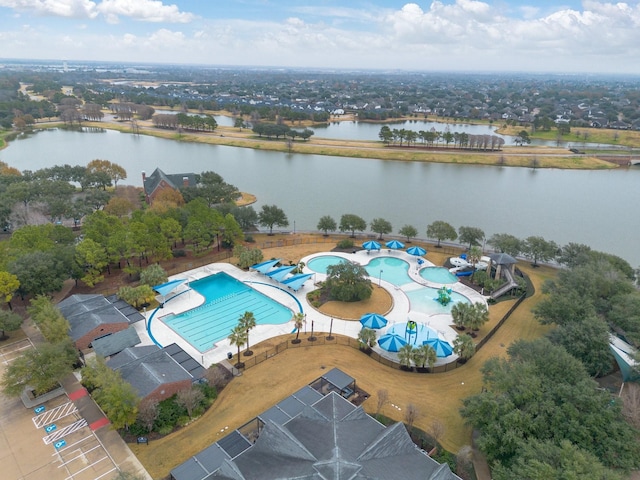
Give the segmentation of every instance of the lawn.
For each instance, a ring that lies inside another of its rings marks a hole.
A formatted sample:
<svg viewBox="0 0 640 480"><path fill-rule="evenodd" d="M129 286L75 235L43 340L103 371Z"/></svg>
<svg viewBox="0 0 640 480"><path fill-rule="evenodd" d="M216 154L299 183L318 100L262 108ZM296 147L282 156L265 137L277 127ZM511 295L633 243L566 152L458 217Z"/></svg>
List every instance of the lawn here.
<svg viewBox="0 0 640 480"><path fill-rule="evenodd" d="M420 416L414 425L429 432L431 423L436 419L443 423L446 429L441 441L444 447L453 452L470 443L471 432L459 414L462 398L481 392L482 384L481 367L488 358L504 355L509 344L516 338L533 339L542 335L548 330L534 319L529 309L541 299L538 294L526 300L485 346L464 366L443 374L420 374L406 372L383 366L356 349L338 345L306 346L287 350L248 370L234 380L223 390L213 406L203 417L177 432L146 445L129 445L153 478L163 478L173 468L219 439L230 430L238 427L318 377L330 368L338 367L356 379L358 386L372 395L362 406L369 412L375 412L378 392L382 388L388 390L390 402L402 410L387 404L383 410L383 414L402 422L404 408L411 403L418 407ZM298 259L316 251L329 249L330 245L305 244L264 251L265 256ZM538 292L544 280L554 275L554 270L547 267L533 268L521 262L518 266L529 275ZM491 320L479 332L481 338L511 305L512 301L500 303L490 308ZM440 266L446 257L433 248L426 257ZM270 340L266 343L272 346L294 335ZM268 345L256 345L251 348L256 351Z"/></svg>

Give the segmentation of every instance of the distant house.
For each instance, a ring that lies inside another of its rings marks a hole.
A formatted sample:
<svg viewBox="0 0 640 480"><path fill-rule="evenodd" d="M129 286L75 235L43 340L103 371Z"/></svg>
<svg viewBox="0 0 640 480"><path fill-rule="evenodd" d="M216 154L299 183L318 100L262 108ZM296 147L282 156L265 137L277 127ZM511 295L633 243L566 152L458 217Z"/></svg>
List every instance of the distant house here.
<svg viewBox="0 0 640 480"><path fill-rule="evenodd" d="M85 350L89 348L94 340L128 329L131 325L145 318L133 307L114 295L107 297L97 294L75 294L58 303L57 307L70 324L69 334L78 350Z"/></svg>
<svg viewBox="0 0 640 480"><path fill-rule="evenodd" d="M314 388L316 384L329 385L318 380L304 387L238 429L231 431L225 436L171 471L171 480L205 480L222 479L239 480L314 479L337 480L341 479L384 480L392 479L415 480L459 480L446 463L440 464L415 445L402 422L386 427L338 393L339 387L328 389L326 395ZM355 385L355 381L335 368L331 376L337 378L340 385Z"/></svg>
<svg viewBox="0 0 640 480"><path fill-rule="evenodd" d="M143 188L144 188L146 203L151 204L156 196L162 191L167 189L178 190L182 187L193 186L197 185L196 174L192 173L170 174L165 174L161 169L157 168L151 175L147 176L145 172L142 172Z"/></svg>
<svg viewBox="0 0 640 480"><path fill-rule="evenodd" d="M163 348L153 345L127 348L110 358L107 362L107 366L119 372L124 380L132 385L141 399L161 401L172 396L181 390L187 389L195 382L202 378L205 372L205 368L175 343Z"/></svg>

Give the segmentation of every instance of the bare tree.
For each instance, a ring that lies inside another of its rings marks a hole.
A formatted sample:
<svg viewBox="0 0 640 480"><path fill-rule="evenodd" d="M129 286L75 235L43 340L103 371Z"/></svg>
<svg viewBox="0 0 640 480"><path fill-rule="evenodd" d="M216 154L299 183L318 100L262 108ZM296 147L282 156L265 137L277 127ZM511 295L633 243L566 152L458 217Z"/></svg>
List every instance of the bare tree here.
<svg viewBox="0 0 640 480"><path fill-rule="evenodd" d="M377 405L376 412L375 416L377 417L380 413L382 409L389 401L389 394L388 390L384 389L381 389L377 391Z"/></svg>
<svg viewBox="0 0 640 480"><path fill-rule="evenodd" d="M158 402L154 400L142 401L138 409L137 420L149 433L153 428L154 423L158 416L159 411L158 408Z"/></svg>
<svg viewBox="0 0 640 480"><path fill-rule="evenodd" d="M214 387L218 390L222 389L228 382L227 378L223 372L218 366L214 364L209 367L205 372L204 377L207 381L209 385Z"/></svg>
<svg viewBox="0 0 640 480"><path fill-rule="evenodd" d="M622 412L627 422L636 428L640 428L640 385L632 383L626 383L622 394L623 408Z"/></svg>
<svg viewBox="0 0 640 480"><path fill-rule="evenodd" d="M445 427L443 423L438 419L433 419L430 426L430 431L431 435L436 442L436 448L439 448L440 439L442 438L445 432Z"/></svg>
<svg viewBox="0 0 640 480"><path fill-rule="evenodd" d="M180 405L184 407L187 411L189 417L192 417L195 409L200 405L204 398L204 394L202 392L200 388L193 386L191 388L185 389L178 392L176 401Z"/></svg>
<svg viewBox="0 0 640 480"><path fill-rule="evenodd" d="M470 474L472 470L471 467L473 460L473 451L472 447L468 445L464 445L460 449L456 455L456 474L464 479L472 478Z"/></svg>
<svg viewBox="0 0 640 480"><path fill-rule="evenodd" d="M404 418L408 432L411 434L413 427L414 423L420 415L419 408L415 405L410 403L406 405L405 411Z"/></svg>

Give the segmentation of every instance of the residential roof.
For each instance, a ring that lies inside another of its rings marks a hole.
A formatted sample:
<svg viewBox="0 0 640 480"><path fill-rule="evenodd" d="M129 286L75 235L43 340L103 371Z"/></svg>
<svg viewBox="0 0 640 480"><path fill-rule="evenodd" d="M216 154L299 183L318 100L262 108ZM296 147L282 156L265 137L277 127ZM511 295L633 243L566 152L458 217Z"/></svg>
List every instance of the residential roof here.
<svg viewBox="0 0 640 480"><path fill-rule="evenodd" d="M493 253L488 255L495 264L502 265L507 265L516 264L517 260L509 254L503 253Z"/></svg>
<svg viewBox="0 0 640 480"><path fill-rule="evenodd" d="M336 387L341 391L346 388L351 386L356 380L352 377L351 377L337 368L334 368L328 372L321 377Z"/></svg>
<svg viewBox="0 0 640 480"><path fill-rule="evenodd" d="M141 341L134 327L131 326L124 330L93 340L92 345L93 348L96 353L104 357L110 356L120 352L129 347L132 347L142 342Z"/></svg>
<svg viewBox="0 0 640 480"><path fill-rule="evenodd" d="M107 361L107 365L111 368L119 371L123 379L132 385L142 399L163 385L187 380L194 381L200 378L204 372L204 368L174 343L162 349L155 345L127 348Z"/></svg>
<svg viewBox="0 0 640 480"><path fill-rule="evenodd" d="M460 480L445 463L441 465L415 446L402 423L398 423L387 428L365 412L361 406L357 407L335 392L323 396L309 387L305 387L259 416L266 423L253 445L237 430L173 470L170 475L176 480L209 480L218 479L241 480L263 480L293 478L307 480L325 480L334 479L367 480L398 478L405 480ZM286 408L299 409L302 404L299 414L284 422ZM317 398L312 404L305 404L301 399ZM315 393L307 398L310 390Z"/></svg>
<svg viewBox="0 0 640 480"><path fill-rule="evenodd" d="M69 297L60 302L57 306L60 311L70 324L70 335L73 340L76 341L95 328L105 324L120 323L125 323L132 324L145 318L127 303L119 299L115 296L106 297L98 294L77 294Z"/></svg>
<svg viewBox="0 0 640 480"><path fill-rule="evenodd" d="M192 173L170 174L164 173L160 168L156 168L152 174L145 177L143 184L146 195L151 195L157 188L163 180L173 188L178 189L183 186L183 182L185 178L188 179L188 185L193 186L197 185L196 178L196 174Z"/></svg>

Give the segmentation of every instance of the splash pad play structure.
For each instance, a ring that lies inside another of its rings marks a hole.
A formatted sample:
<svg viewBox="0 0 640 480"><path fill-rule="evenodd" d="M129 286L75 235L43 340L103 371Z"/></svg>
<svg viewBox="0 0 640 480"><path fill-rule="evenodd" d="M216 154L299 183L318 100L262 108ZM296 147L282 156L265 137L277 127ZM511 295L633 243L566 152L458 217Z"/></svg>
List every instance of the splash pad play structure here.
<svg viewBox="0 0 640 480"><path fill-rule="evenodd" d="M451 292L452 294L452 289L445 286L442 286L442 287L438 289L438 296L435 300L441 304L441 305L446 306L452 301Z"/></svg>

